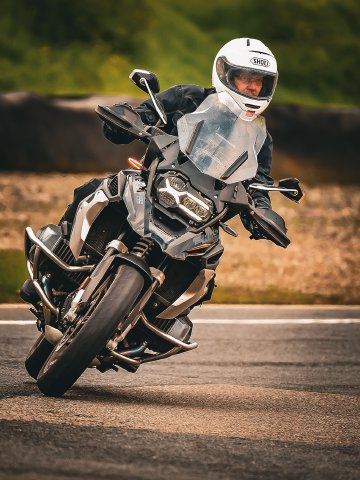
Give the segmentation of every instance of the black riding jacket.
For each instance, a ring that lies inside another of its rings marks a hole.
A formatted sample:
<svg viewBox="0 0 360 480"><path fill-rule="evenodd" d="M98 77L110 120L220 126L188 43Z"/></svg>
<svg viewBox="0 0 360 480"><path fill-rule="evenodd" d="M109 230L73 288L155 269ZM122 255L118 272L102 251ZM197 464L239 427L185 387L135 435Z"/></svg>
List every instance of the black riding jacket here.
<svg viewBox="0 0 360 480"><path fill-rule="evenodd" d="M177 135L177 121L185 114L195 111L197 108L207 96L215 92L214 88L207 89L194 85L176 85L158 94L157 98L161 104L167 116L167 124L163 127L161 127L163 131L171 135ZM268 132L266 139L258 155L258 169L253 181L264 184L273 184L273 180L270 175L272 160L273 145L271 136ZM151 100L150 99L140 104L135 110L140 116L145 125L155 125L159 118ZM129 143L133 140L133 137L122 133L104 124L104 133L107 139L114 143L120 144ZM270 208L271 206L269 195L265 192L256 191L252 196L256 206L262 208Z"/></svg>

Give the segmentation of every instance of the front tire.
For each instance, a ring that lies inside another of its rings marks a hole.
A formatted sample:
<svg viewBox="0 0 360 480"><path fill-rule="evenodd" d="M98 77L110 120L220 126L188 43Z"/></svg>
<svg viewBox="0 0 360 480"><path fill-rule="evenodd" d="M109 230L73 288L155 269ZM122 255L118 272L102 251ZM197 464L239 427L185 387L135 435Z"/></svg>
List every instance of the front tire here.
<svg viewBox="0 0 360 480"><path fill-rule="evenodd" d="M95 301L95 307L91 302L88 311L80 315L75 325L66 331L63 338L56 347L40 371L36 381L41 392L48 396L61 396L72 386L85 370L93 359L98 355L123 319L128 315L135 303L144 285L144 278L139 271L128 265L121 265L114 279L107 288L106 292ZM86 316L90 309L90 316Z"/></svg>

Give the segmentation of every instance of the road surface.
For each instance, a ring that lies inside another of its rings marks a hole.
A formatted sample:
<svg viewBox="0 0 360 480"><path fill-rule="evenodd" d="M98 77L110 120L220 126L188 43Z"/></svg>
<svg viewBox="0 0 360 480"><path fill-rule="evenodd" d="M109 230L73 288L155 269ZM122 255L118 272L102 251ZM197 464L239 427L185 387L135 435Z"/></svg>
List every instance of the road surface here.
<svg viewBox="0 0 360 480"><path fill-rule="evenodd" d="M0 309L1 390L0 395L0 479L170 479L278 479L282 478L331 479L358 479L360 468L360 307L330 307L218 306L202 307L193 312L194 328L193 338L200 344L198 349L169 359L142 366L136 374L121 371L102 374L90 368L62 399L43 397L24 370L23 361L37 334L31 315L26 308L2 305Z"/></svg>

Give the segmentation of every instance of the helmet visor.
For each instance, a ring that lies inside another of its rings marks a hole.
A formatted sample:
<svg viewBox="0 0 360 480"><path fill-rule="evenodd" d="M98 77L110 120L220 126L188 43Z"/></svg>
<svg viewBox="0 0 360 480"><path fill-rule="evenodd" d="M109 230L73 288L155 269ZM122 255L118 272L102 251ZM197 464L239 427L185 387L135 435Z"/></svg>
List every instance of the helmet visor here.
<svg viewBox="0 0 360 480"><path fill-rule="evenodd" d="M216 66L218 76L221 82L227 87L233 91L249 98L268 99L272 97L276 86L277 74L267 72L258 69L236 66L228 63L224 57L220 57L217 61Z"/></svg>

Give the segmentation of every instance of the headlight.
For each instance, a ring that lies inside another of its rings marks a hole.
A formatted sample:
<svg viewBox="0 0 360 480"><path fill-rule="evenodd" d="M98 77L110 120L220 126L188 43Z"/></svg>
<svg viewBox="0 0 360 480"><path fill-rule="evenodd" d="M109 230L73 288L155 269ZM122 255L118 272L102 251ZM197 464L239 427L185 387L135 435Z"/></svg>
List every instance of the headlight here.
<svg viewBox="0 0 360 480"><path fill-rule="evenodd" d="M160 203L167 208L178 208L187 217L200 223L207 221L211 216L213 212L213 203L194 189L187 183L180 178L175 176L171 176L169 177L163 177L158 184L157 189L157 195Z"/></svg>

